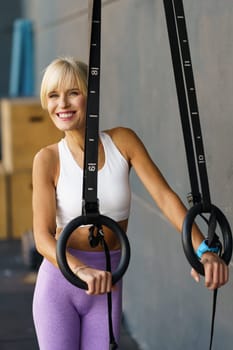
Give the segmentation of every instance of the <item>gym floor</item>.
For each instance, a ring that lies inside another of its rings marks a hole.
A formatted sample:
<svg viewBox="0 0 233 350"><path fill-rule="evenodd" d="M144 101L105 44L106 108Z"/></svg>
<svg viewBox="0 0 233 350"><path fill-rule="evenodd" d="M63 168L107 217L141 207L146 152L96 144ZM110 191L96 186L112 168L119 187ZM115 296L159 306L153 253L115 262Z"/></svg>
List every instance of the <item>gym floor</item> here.
<svg viewBox="0 0 233 350"><path fill-rule="evenodd" d="M36 277L36 273L32 271L24 264L20 241L14 240L8 240L4 241L0 241L0 325L0 350L38 350L39 348L36 339L32 318L31 308L34 285ZM121 340L119 346L119 350L139 350L137 345L127 332L122 324L122 331Z"/></svg>

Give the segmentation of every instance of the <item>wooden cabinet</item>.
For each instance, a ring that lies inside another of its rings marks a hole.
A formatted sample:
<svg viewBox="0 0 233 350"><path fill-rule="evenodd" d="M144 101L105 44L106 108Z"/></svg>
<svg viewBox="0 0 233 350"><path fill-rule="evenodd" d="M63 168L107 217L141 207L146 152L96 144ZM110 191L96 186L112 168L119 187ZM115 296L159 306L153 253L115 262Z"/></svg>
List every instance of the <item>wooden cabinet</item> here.
<svg viewBox="0 0 233 350"><path fill-rule="evenodd" d="M0 174L0 213L1 217L0 224L0 238L19 238L27 231L32 229L32 164L34 156L39 150L47 145L56 143L63 137L63 133L56 128L52 122L47 112L41 108L39 99L33 98L15 98L13 99L4 99L0 100L1 152L2 156Z"/></svg>
<svg viewBox="0 0 233 350"><path fill-rule="evenodd" d="M7 179L6 175L3 170L1 163L0 165L0 239L6 239L9 233L8 231L7 220L8 222L7 213Z"/></svg>
<svg viewBox="0 0 233 350"><path fill-rule="evenodd" d="M2 161L5 171L8 173L24 169L31 169L33 158L37 151L47 145L57 142L63 135L53 124L47 112L41 108L39 100L30 98L20 98L16 99L2 99L0 105L1 127L2 151Z"/></svg>

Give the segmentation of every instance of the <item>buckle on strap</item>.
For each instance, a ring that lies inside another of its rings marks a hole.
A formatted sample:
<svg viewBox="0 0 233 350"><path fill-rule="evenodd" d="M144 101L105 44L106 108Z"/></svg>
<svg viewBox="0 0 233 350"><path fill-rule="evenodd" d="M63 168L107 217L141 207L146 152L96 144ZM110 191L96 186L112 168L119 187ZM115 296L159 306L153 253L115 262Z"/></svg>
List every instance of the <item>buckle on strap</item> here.
<svg viewBox="0 0 233 350"><path fill-rule="evenodd" d="M84 216L95 217L99 216L99 203L98 199L94 202L88 202L84 199L83 198L82 205L82 215Z"/></svg>

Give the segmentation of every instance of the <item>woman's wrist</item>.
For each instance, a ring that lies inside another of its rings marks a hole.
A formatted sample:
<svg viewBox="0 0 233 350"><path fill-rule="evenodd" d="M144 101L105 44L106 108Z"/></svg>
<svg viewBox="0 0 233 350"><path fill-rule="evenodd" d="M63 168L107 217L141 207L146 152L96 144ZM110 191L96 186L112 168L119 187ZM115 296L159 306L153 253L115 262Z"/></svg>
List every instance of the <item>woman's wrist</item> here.
<svg viewBox="0 0 233 350"><path fill-rule="evenodd" d="M73 270L74 273L77 277L79 272L79 271L84 269L89 267L86 265L78 265L80 266L76 266Z"/></svg>
<svg viewBox="0 0 233 350"><path fill-rule="evenodd" d="M208 240L203 240L196 251L196 254L200 261L201 259L203 254L207 252L210 252L218 254L220 249L221 248L217 245L212 246L208 246Z"/></svg>

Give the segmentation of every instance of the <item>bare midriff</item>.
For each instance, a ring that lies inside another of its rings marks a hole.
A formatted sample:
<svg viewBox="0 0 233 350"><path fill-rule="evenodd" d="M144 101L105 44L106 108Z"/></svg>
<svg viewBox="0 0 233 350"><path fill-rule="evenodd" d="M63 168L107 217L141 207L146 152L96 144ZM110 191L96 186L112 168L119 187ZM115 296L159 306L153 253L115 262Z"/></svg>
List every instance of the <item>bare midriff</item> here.
<svg viewBox="0 0 233 350"><path fill-rule="evenodd" d="M89 230L90 226L86 225L88 226L81 226L72 233L69 238L67 244L67 248L71 248L79 250L90 251L100 251L104 249L99 245L95 249L90 246L88 238L89 234ZM115 250L120 249L120 243L116 234L111 231L108 227L104 226L103 225L104 238L110 250ZM128 223L128 219L118 222L118 224L122 229L125 233L126 232ZM56 233L56 239L58 239L63 229L64 228L57 228Z"/></svg>

